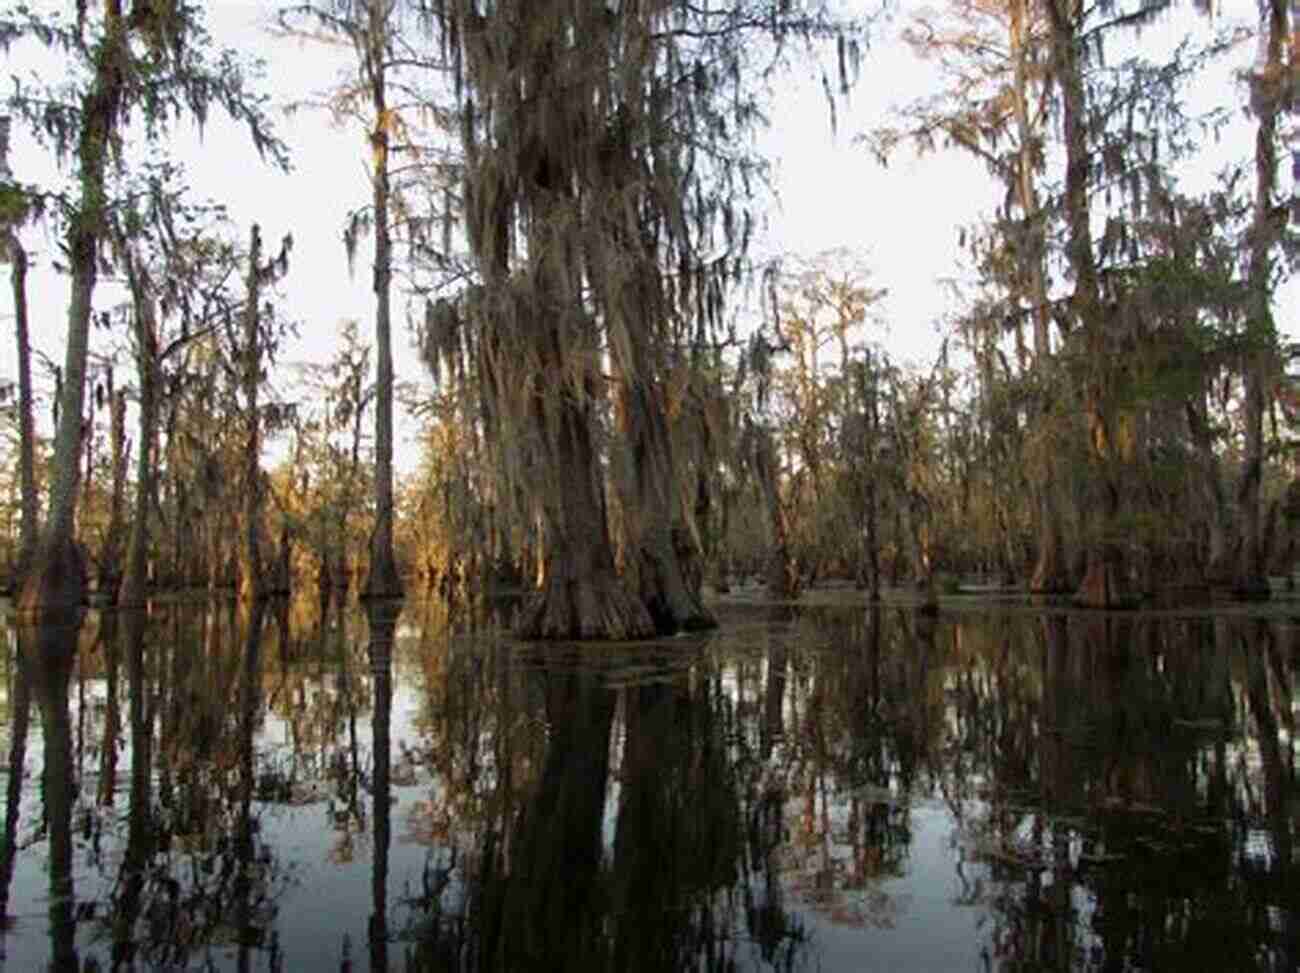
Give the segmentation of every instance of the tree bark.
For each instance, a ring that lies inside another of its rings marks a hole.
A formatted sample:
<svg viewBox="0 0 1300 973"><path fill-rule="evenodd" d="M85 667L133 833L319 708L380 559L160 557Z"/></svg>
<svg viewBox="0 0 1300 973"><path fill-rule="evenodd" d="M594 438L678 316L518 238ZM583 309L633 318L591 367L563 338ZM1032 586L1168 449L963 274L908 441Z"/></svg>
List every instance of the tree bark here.
<svg viewBox="0 0 1300 973"><path fill-rule="evenodd" d="M1028 235L1025 262L1029 280L1029 297L1032 307L1034 368L1039 377L1037 406L1041 421L1045 421L1052 410L1049 384L1044 373L1051 363L1051 319L1044 263L1046 254L1043 219L1034 178L1036 164L1034 144L1037 139L1029 115L1029 59L1032 54L1029 43L1030 0L1010 0L1010 45L1014 74L1014 106L1018 145L1016 189ZM1054 481L1054 462L1050 451L1044 451L1041 479L1035 490L1038 542L1037 558L1030 580L1029 591L1044 594L1062 593L1069 590L1070 584Z"/></svg>
<svg viewBox="0 0 1300 973"><path fill-rule="evenodd" d="M29 257L15 234L11 234L8 243L9 258L12 264L11 278L15 312L15 331L18 377L19 466L20 478L20 548L13 580L15 590L20 590L31 568L36 551L39 525L39 505L35 476L35 440L28 303L26 283Z"/></svg>
<svg viewBox="0 0 1300 973"><path fill-rule="evenodd" d="M264 594L260 545L262 499L260 457L261 447L261 427L259 411L260 373L260 297L262 272L260 228L255 223L250 232L249 268L243 322L241 372L245 410L245 450L242 483L243 504L238 556L239 562L238 593L242 601L256 600Z"/></svg>
<svg viewBox="0 0 1300 973"><path fill-rule="evenodd" d="M1243 407L1244 441L1243 469L1237 497L1242 546L1234 585L1236 596L1247 600L1268 599L1271 594L1262 552L1261 488L1264 456L1264 420L1269 392L1269 379L1276 362L1276 335L1271 306L1273 265L1272 252L1282 231L1274 211L1277 179L1277 124L1291 81L1283 61L1283 50L1288 34L1289 3L1285 0L1270 0L1265 8L1268 22L1265 63L1252 80L1258 122L1255 145L1255 199L1248 268L1248 306L1243 367L1244 402Z"/></svg>
<svg viewBox="0 0 1300 973"><path fill-rule="evenodd" d="M122 585L119 594L119 606L136 607L145 604L147 563L151 535L150 508L155 490L158 448L157 411L158 357L157 323L153 299L134 254L128 252L126 258L128 281L132 293L137 372L139 387L138 418L138 440L136 489ZM175 514L179 519L183 513L179 508Z"/></svg>
<svg viewBox="0 0 1300 973"><path fill-rule="evenodd" d="M18 371L18 404L20 499L20 543L11 583L14 590L20 589L33 561L39 529L39 509L35 480L33 407L27 278L29 266L28 256L17 234L17 219L12 223L0 227L0 261L11 263L11 287L14 304L16 363ZM8 160L10 141L10 120L8 116L0 116L0 176L10 180L12 174Z"/></svg>
<svg viewBox="0 0 1300 973"><path fill-rule="evenodd" d="M370 139L373 155L373 194L375 242L373 287L376 298L376 343L377 349L375 472L375 522L370 542L369 573L362 592L369 597L401 597L402 587L393 552L393 412L394 372L392 350L390 296L392 271L389 220L390 175L389 158L391 113L387 106L385 66L387 30L385 11L391 5L385 0L368 0L369 26L365 37L367 70L375 119Z"/></svg>
<svg viewBox="0 0 1300 973"><path fill-rule="evenodd" d="M856 502L858 507L859 553L860 563L858 567L859 586L866 588L870 602L879 602L881 595L880 546L879 531L879 476L877 461L880 443L880 427L878 375L869 349L864 354L864 360L851 368L846 340L842 352L844 373L854 375L855 407L860 435L856 448L850 453L853 457Z"/></svg>
<svg viewBox="0 0 1300 973"><path fill-rule="evenodd" d="M625 491L624 508L639 581L640 594L660 634L672 634L680 630L698 630L716 627L716 621L703 605L696 591L687 582L674 538L674 495L676 478L662 389L652 375L644 339L628 334L628 345L634 349L632 371L623 370L619 415L623 433L629 485Z"/></svg>
<svg viewBox="0 0 1300 973"><path fill-rule="evenodd" d="M907 487L899 501L907 531L907 538L912 550L913 587L921 597L921 610L931 612L938 609L938 600L930 536L930 505L925 496L915 488Z"/></svg>
<svg viewBox="0 0 1300 973"><path fill-rule="evenodd" d="M1204 517L1207 540L1203 570L1203 580L1213 587L1223 587L1230 584L1234 570L1230 555L1230 504L1224 485L1221 463L1209 425L1206 404L1202 401L1188 400L1185 406L1189 436L1199 461L1201 493L1205 501Z"/></svg>
<svg viewBox="0 0 1300 973"><path fill-rule="evenodd" d="M788 514L780 494L776 450L769 429L755 426L753 430L755 439L751 461L763 498L769 532L769 550L766 577L767 590L771 597L784 600L798 598L801 593L802 581L790 550L790 527Z"/></svg>
<svg viewBox="0 0 1300 973"><path fill-rule="evenodd" d="M524 639L632 639L652 637L657 629L646 607L628 592L616 573L603 498L600 494L597 458L591 434L588 407L579 402L572 391L564 391L556 405L558 430L553 447L552 467L558 478L558 490L544 501L547 544L541 589L520 618L516 633ZM545 434L544 405L537 405L540 433ZM565 366L556 359L548 363L560 374ZM594 394L594 383L589 377L587 394ZM547 342L558 351L558 343Z"/></svg>
<svg viewBox="0 0 1300 973"><path fill-rule="evenodd" d="M109 521L99 563L97 586L100 593L116 603L123 572L122 561L127 529L124 516L127 465L129 449L125 430L126 410L126 393L115 388L112 368L107 371L106 381L110 423L110 450L112 477Z"/></svg>
<svg viewBox="0 0 1300 973"><path fill-rule="evenodd" d="M78 145L79 202L68 227L68 248L71 282L61 400L55 439L48 515L31 571L24 580L17 608L25 614L65 611L81 604L87 591L84 560L75 539L83 406L93 295L97 278L98 247L105 223L106 195L105 175L110 145L118 123L125 84L127 26L122 16L121 0L104 0L104 35L95 54L95 76L81 104L81 128Z"/></svg>
<svg viewBox="0 0 1300 973"><path fill-rule="evenodd" d="M1074 0L1051 0L1046 6L1051 27L1052 58L1062 103L1062 125L1066 152L1065 213L1068 229L1067 259L1075 281L1070 303L1081 327L1084 355L1083 401L1089 436L1090 508L1083 517L1087 525L1085 575L1074 597L1086 607L1113 607L1126 600L1121 554L1114 541L1120 494L1109 470L1112 445L1108 406L1108 350L1104 332L1105 323L1092 239L1088 193L1092 159L1088 144L1087 109L1080 50L1081 8Z"/></svg>

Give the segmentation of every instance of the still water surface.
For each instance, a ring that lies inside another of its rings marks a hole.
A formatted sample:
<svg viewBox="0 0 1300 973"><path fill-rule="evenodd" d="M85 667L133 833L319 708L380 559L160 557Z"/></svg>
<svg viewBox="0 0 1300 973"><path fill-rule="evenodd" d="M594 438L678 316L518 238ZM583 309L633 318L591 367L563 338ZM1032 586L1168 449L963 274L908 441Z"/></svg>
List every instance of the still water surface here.
<svg viewBox="0 0 1300 973"><path fill-rule="evenodd" d="M5 629L6 820L0 875L8 898L0 970L377 970L1296 970L1300 961L1300 876L1296 869L1295 715L1297 627L1284 616L1042 614L1011 606L945 612L936 621L902 608L722 606L718 633L628 646L526 646L486 626L452 635L434 607L409 602L398 617L292 605L241 618L230 605L173 605L146 614L95 614L64 630Z"/></svg>

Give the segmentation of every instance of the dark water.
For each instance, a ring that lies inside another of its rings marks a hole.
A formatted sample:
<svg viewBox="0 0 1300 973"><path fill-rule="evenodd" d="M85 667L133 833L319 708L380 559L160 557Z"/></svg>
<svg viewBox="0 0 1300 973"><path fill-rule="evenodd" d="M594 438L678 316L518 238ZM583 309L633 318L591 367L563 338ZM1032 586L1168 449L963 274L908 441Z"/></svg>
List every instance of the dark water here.
<svg viewBox="0 0 1300 973"><path fill-rule="evenodd" d="M398 618L287 607L244 618L228 606L173 606L146 615L93 615L64 630L5 629L6 739L10 759L3 866L7 913L3 970L855 970L1295 970L1300 962L1300 876L1296 868L1295 730L1297 629L1282 618L1047 615L1018 610L950 612L933 621L902 609L724 607L721 632L639 646L529 647L491 633L450 635L431 608L409 603Z"/></svg>

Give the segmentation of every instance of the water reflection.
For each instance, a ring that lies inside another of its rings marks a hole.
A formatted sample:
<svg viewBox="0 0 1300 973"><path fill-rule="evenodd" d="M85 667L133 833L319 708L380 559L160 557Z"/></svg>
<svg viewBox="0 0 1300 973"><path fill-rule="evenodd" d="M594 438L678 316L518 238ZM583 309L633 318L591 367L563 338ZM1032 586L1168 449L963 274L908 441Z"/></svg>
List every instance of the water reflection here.
<svg viewBox="0 0 1300 973"><path fill-rule="evenodd" d="M629 646L534 647L511 644L490 622L459 633L421 603L315 610L314 599L241 613L230 605L180 605L43 629L15 628L7 686L9 768L0 876L8 918L3 969L447 970L1046 969L1203 968L1293 970L1300 964L1295 837L1295 628L1283 618L975 613L934 618L892 609L725 607L714 635Z"/></svg>
<svg viewBox="0 0 1300 973"><path fill-rule="evenodd" d="M81 612L43 625L20 624L16 629L20 677L27 683L40 711L44 744L42 782L45 822L48 833L48 926L50 947L48 969L53 973L77 973L79 966L75 937L76 905L72 829L75 794L73 771L73 735L69 704L69 688L82 620Z"/></svg>
<svg viewBox="0 0 1300 973"><path fill-rule="evenodd" d="M388 908L389 856L391 843L392 779L391 755L392 671L396 624L400 613L400 603L377 600L369 603L367 610L369 629L369 654L373 695L372 738L373 768L372 783L373 805L372 906L368 927L370 969L376 971L389 970L388 947L389 941Z"/></svg>

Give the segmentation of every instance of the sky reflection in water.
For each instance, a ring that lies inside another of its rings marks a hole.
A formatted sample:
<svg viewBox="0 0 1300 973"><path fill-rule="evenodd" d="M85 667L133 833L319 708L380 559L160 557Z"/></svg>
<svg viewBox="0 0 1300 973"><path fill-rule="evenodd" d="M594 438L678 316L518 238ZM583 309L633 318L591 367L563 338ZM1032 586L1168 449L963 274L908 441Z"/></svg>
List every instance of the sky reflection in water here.
<svg viewBox="0 0 1300 973"><path fill-rule="evenodd" d="M25 775L6 779L12 862L2 969L366 970L985 969L1287 969L1300 963L1294 766L1295 630L1285 617L1045 615L1021 610L948 612L935 622L899 608L722 606L719 633L629 646L519 646L486 627L451 635L434 607L410 603L399 618L282 605L245 618L228 605L179 605L144 615L93 615L63 632L7 629L5 752L24 759Z"/></svg>

